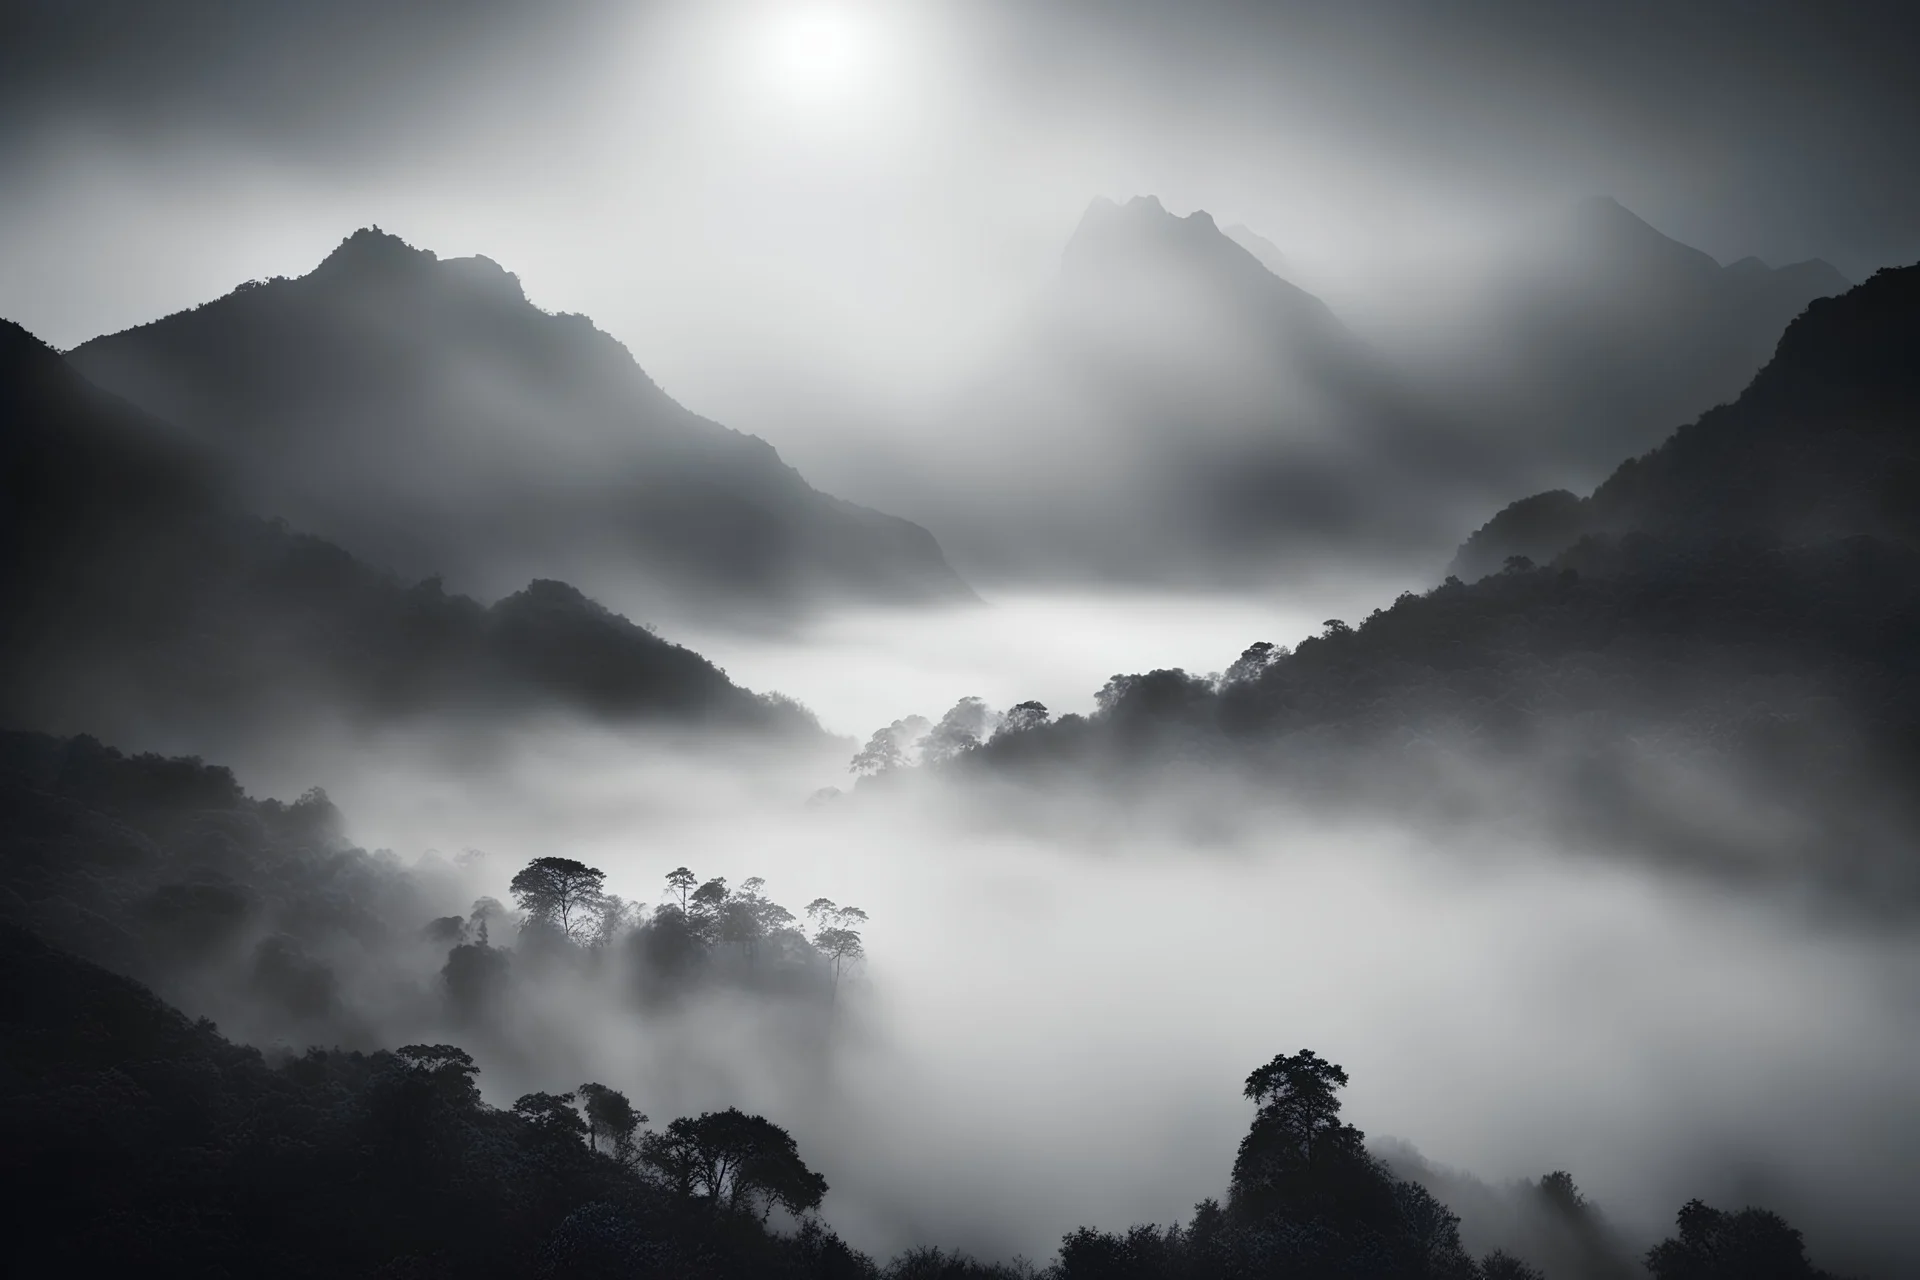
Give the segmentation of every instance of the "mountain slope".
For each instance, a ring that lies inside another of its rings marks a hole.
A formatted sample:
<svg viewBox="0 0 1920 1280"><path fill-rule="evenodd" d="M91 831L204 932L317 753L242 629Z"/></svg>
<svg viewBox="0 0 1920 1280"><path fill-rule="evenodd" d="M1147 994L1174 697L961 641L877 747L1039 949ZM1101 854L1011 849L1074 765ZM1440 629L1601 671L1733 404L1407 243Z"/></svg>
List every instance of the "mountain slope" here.
<svg viewBox="0 0 1920 1280"><path fill-rule="evenodd" d="M484 257L444 260L376 230L361 230L305 277L249 284L205 306L81 345L69 357L87 377L167 420L192 427L191 445L231 478L243 500L409 575L444 573L458 586L495 595L535 575L625 586L639 576L662 604L785 609L838 598L905 601L969 596L925 529L815 492L765 441L720 427L682 408L650 380L621 345L580 316L546 314L527 301L517 278Z"/></svg>
<svg viewBox="0 0 1920 1280"><path fill-rule="evenodd" d="M1429 306L1415 308L1423 323L1392 345L1423 383L1475 418L1502 431L1506 465L1557 483L1589 483L1619 458L1648 448L1674 426L1738 395L1769 357L1786 326L1813 300L1845 291L1849 283L1829 265L1816 260L1774 269L1751 257L1724 268L1707 254L1667 237L1613 199L1594 197L1503 245L1465 287L1443 289Z"/></svg>
<svg viewBox="0 0 1920 1280"><path fill-rule="evenodd" d="M1697 539L1760 535L1795 543L1857 535L1920 543L1920 343L1915 337L1920 306L1920 266L1882 271L1841 297L1817 300L1787 329L1772 360L1733 403L1712 409L1652 451L1623 464L1585 500L1566 493L1542 494L1513 504L1472 535L1456 557L1453 572L1468 579L1496 570L1512 555L1549 560L1590 534L1646 533Z"/></svg>
<svg viewBox="0 0 1920 1280"><path fill-rule="evenodd" d="M562 583L543 579L489 608L429 581L409 584L372 568L333 544L248 515L222 470L180 442L181 433L92 386L51 350L16 325L0 321L0 662L0 725L142 736L157 727L188 740L207 728L291 729L320 717L375 720L405 715L570 709L598 715L814 731L805 713L738 688L706 660L613 614Z"/></svg>
<svg viewBox="0 0 1920 1280"><path fill-rule="evenodd" d="M1119 204L1101 198L1090 205L1063 254L1059 272L1018 335L949 411L936 465L944 485L915 503L969 570L1013 576L1104 576L1131 580L1232 581L1276 575L1295 559L1322 552L1393 556L1429 544L1452 515L1448 502L1472 472L1456 432L1424 409L1387 364L1318 298L1277 276L1201 211L1177 218L1151 196Z"/></svg>

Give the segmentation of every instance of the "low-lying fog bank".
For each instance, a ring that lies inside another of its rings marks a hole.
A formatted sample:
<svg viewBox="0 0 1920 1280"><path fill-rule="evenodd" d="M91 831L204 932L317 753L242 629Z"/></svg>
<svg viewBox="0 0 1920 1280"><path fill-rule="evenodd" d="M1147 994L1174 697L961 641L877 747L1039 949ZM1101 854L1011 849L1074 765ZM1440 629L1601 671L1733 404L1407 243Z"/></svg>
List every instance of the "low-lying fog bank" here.
<svg viewBox="0 0 1920 1280"><path fill-rule="evenodd" d="M611 734L558 728L460 755L442 741L386 739L304 762L345 813L353 840L442 864L467 848L468 889L506 899L507 880L532 857L559 854L606 870L609 890L657 904L668 870L767 880L766 894L795 908L817 895L865 908L867 960L844 990L823 1039L815 1011L774 1010L745 996L704 999L670 1013L634 1014L583 991L545 995L536 1041L507 1061L481 1056L490 1099L597 1078L625 1091L656 1120L734 1104L777 1118L832 1185L823 1213L854 1242L881 1254L925 1242L1045 1260L1070 1228L1182 1217L1200 1197L1219 1194L1248 1114L1239 1083L1272 1054L1311 1047L1352 1072L1347 1115L1374 1138L1403 1138L1431 1160L1496 1183L1564 1168L1635 1242L1652 1241L1686 1198L1774 1207L1807 1231L1812 1253L1842 1267L1912 1255L1904 1208L1920 1197L1919 938L1548 843L1518 827L1438 835L1249 800L1198 843L1180 823L1087 809L1042 829L1000 820L989 792L919 787L807 805L810 791L833 778L831 762L647 747ZM273 790L278 780L240 770L250 788Z"/></svg>
<svg viewBox="0 0 1920 1280"><path fill-rule="evenodd" d="M811 708L831 732L864 737L874 728L909 714L936 714L963 696L979 696L998 708L1037 698L1058 713L1091 711L1094 693L1110 674L1174 666L1223 670L1249 644L1262 639L1289 644L1318 631L1327 617L1355 619L1414 583L1351 578L1303 583L1268 596L1118 592L985 592L985 604L915 609L870 608L832 612L785 634L679 626L668 636L704 654L750 688L778 690Z"/></svg>

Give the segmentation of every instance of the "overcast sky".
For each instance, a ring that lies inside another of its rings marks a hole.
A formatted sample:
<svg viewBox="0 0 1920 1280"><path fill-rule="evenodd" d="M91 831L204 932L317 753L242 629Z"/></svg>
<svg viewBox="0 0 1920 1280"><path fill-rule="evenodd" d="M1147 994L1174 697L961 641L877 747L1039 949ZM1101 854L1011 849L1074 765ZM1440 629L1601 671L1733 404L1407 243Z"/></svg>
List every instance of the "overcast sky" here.
<svg viewBox="0 0 1920 1280"><path fill-rule="evenodd" d="M353 227L375 222L441 254L486 253L519 273L542 306L590 313L691 407L767 433L775 405L818 398L878 412L985 335L1044 278L1089 197L1154 192L1179 212L1201 207L1270 236L1293 261L1375 275L1501 231L1514 217L1590 194L1611 193L1662 229L1727 261L1752 253L1775 263L1824 256L1852 278L1920 255L1920 45L1898 3L1542 3L1538 0L968 0L578 0L330 4L30 0L10 5L0 33L0 310L62 347L220 294L245 277L303 273Z"/></svg>

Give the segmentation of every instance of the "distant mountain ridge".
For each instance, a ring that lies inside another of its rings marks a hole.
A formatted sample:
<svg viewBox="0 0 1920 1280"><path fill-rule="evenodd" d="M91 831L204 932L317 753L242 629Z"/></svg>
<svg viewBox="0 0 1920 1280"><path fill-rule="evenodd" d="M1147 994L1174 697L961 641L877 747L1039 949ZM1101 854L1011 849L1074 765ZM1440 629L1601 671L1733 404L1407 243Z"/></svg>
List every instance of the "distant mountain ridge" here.
<svg viewBox="0 0 1920 1280"><path fill-rule="evenodd" d="M1749 257L1724 268L1708 254L1672 239L1611 198L1595 196L1544 222L1497 251L1497 264L1463 296L1444 293L1435 307L1440 318L1399 343L1420 382L1505 436L1501 451L1514 466L1551 481L1588 483L1620 459L1650 447L1674 426L1738 395L1767 360L1787 325L1814 300L1846 291L1849 281L1818 259L1775 269Z"/></svg>
<svg viewBox="0 0 1920 1280"><path fill-rule="evenodd" d="M441 259L374 228L353 233L307 276L248 284L197 308L80 345L68 358L93 381L181 428L184 441L228 476L251 509L271 512L407 575L442 573L465 589L497 594L532 576L624 585L638 576L661 604L783 611L841 599L916 601L971 597L926 529L815 491L764 442L686 411L647 376L623 346L582 316L548 314L529 303L517 278L487 258Z"/></svg>
<svg viewBox="0 0 1920 1280"><path fill-rule="evenodd" d="M962 562L997 575L1223 583L1272 574L1281 563L1321 551L1400 552L1440 537L1449 520L1418 495L1464 480L1471 470L1453 427L1439 423L1391 367L1319 298L1274 273L1202 210L1177 217L1150 195L1119 203L1103 197L1091 202L1062 252L1059 270L1014 338L947 410L931 470L944 481L915 502Z"/></svg>
<svg viewBox="0 0 1920 1280"><path fill-rule="evenodd" d="M1472 535L1456 556L1451 572L1468 580L1499 570L1510 556L1549 561L1591 534L1647 533L1694 539L1762 536L1787 542L1814 542L1861 535L1920 545L1920 351L1914 343L1912 317L1920 312L1920 266L1884 270L1840 297L1817 300L1787 328L1773 357L1736 401L1711 410L1645 455L1626 461L1586 499L1563 490L1533 496L1508 506Z"/></svg>

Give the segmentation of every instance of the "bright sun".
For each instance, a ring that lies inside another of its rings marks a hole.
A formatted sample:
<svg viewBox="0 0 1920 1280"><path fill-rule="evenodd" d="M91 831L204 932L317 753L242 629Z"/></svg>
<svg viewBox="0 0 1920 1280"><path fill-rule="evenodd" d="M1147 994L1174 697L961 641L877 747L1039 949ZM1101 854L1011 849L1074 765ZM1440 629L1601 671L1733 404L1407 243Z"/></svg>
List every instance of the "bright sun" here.
<svg viewBox="0 0 1920 1280"><path fill-rule="evenodd" d="M877 33L859 5L846 0L781 4L771 17L764 48L767 73L779 89L789 94L813 99L844 96L860 88L874 73L877 60Z"/></svg>

